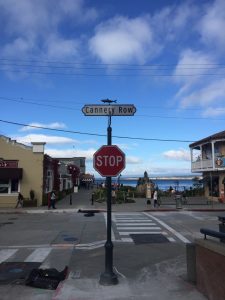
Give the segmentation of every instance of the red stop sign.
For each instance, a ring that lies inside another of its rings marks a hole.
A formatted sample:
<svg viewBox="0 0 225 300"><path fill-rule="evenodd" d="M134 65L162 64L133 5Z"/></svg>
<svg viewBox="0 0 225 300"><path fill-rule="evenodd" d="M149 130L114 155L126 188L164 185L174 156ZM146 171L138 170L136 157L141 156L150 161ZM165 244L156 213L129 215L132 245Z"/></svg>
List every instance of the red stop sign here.
<svg viewBox="0 0 225 300"><path fill-rule="evenodd" d="M108 145L104 146L103 146L94 153L93 160L93 164L94 168L101 176L106 177L115 177L119 175L125 167L125 155L123 151L118 147L115 145L106 146Z"/></svg>

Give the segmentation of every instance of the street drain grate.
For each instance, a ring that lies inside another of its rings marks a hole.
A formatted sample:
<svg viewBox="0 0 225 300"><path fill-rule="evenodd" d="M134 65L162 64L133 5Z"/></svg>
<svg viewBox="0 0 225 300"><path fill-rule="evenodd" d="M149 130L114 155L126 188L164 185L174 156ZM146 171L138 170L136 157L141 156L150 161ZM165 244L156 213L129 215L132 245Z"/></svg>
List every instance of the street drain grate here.
<svg viewBox="0 0 225 300"><path fill-rule="evenodd" d="M29 274L32 269L37 268L41 265L41 263L33 262L4 262L0 264L0 285L8 284L12 283L19 284L24 284L25 280Z"/></svg>
<svg viewBox="0 0 225 300"><path fill-rule="evenodd" d="M130 234L130 235L133 240L135 244L140 244L157 243L168 243L169 241L164 235L160 234Z"/></svg>

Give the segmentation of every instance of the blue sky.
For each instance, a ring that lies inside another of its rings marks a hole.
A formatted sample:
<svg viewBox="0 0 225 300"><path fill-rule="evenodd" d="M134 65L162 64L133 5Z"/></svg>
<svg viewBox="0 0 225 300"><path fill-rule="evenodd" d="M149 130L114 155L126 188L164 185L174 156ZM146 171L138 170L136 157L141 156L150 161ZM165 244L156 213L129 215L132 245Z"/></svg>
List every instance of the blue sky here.
<svg viewBox="0 0 225 300"><path fill-rule="evenodd" d="M55 129L55 131L31 128L0 121L0 133L23 143L38 141L46 142L45 152L54 157L86 156L87 160L87 172L97 175L92 166L93 153L102 145L107 143L106 137L97 136L106 133L107 117L85 117L80 109L86 104L101 104L100 99L117 99L119 104L134 104L138 110L134 117L112 117L112 135L128 138L113 138L113 143L119 146L126 154L126 168L122 175L142 175L146 169L150 176L190 174L190 163L189 142L182 141L195 141L220 131L224 130L225 110L225 60L225 0L207 1L166 1L68 0L32 0L0 0L0 101L1 105L0 120ZM63 132L63 130L80 132L85 134ZM180 140L178 142L162 140Z"/></svg>

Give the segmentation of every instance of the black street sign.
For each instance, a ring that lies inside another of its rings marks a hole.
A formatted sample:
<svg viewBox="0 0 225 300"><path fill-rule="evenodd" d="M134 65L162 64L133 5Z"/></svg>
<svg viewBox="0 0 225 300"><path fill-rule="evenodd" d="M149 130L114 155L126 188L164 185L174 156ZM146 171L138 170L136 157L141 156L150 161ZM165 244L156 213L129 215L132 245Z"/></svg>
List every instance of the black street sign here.
<svg viewBox="0 0 225 300"><path fill-rule="evenodd" d="M82 109L83 114L86 116L132 116L134 115L136 111L136 107L132 104L122 105L95 105L89 104L91 105L85 105Z"/></svg>

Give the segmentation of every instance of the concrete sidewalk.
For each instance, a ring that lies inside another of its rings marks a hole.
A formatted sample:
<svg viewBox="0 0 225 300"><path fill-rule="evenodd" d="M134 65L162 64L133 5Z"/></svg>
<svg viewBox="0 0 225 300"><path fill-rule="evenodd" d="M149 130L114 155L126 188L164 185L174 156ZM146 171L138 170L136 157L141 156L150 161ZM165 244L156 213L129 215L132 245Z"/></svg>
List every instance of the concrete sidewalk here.
<svg viewBox="0 0 225 300"><path fill-rule="evenodd" d="M57 202L55 210L51 209L49 211L47 206L36 207L13 208L0 208L0 213L57 213L76 212L80 210L93 210L106 211L107 207L106 202L101 202L103 203L95 202L92 206L91 199L92 189L80 189L78 193L74 193ZM124 212L131 211L129 212L154 211L181 211L185 210L190 211L217 211L221 212L225 211L225 203L218 203L206 204L207 200L200 197L194 197L189 200L190 204L185 204L180 208L176 208L176 204L174 200L170 197L163 199L161 207L153 208L153 200L152 204L148 205L145 198L135 198L135 203L112 204L112 212Z"/></svg>
<svg viewBox="0 0 225 300"><path fill-rule="evenodd" d="M163 255L159 245L129 245L129 249L125 244L114 244L114 273L117 274L119 283L111 286L103 286L99 284L100 273L104 271L104 247L93 251L76 251L76 254L71 261L71 271L68 278L56 292L52 299L59 300L123 300L165 300L169 299L176 300L207 300L196 288L195 285L190 284L186 279L186 260L183 246L177 248L172 243L167 245L167 258Z"/></svg>

